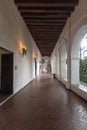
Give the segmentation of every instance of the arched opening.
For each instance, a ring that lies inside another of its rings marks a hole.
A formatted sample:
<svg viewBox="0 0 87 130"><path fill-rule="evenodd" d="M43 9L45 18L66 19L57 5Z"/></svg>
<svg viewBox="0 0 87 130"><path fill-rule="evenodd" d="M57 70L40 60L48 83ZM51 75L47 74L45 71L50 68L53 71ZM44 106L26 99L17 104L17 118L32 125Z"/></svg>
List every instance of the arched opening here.
<svg viewBox="0 0 87 130"><path fill-rule="evenodd" d="M57 73L56 71L58 77L60 77L60 73L59 66L59 51L57 51L56 62L57 70L56 68Z"/></svg>
<svg viewBox="0 0 87 130"><path fill-rule="evenodd" d="M54 57L54 62L53 60L54 67L53 65L54 74L56 74L57 66L56 67L57 63L57 58L56 60L57 57L55 52Z"/></svg>
<svg viewBox="0 0 87 130"><path fill-rule="evenodd" d="M64 44L61 51L61 78L66 81L67 81L67 53L66 46Z"/></svg>
<svg viewBox="0 0 87 130"><path fill-rule="evenodd" d="M83 49L85 45L84 41L86 41L83 39L87 38L87 25L83 25L85 26L81 27L75 35L72 46L71 51L71 85L75 87L79 87L80 88L81 87L80 80L82 80L82 77L83 79L81 72L82 74L82 61L84 58ZM87 54L86 52L85 55Z"/></svg>
<svg viewBox="0 0 87 130"><path fill-rule="evenodd" d="M87 85L87 34L86 32L85 36L84 36L80 46L80 78L81 84L86 85Z"/></svg>

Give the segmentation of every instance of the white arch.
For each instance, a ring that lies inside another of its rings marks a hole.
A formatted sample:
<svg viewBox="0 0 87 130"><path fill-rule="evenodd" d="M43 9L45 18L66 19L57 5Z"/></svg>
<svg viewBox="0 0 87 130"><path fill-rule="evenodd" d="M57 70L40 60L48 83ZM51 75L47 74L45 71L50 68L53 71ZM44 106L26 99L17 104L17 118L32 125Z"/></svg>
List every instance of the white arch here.
<svg viewBox="0 0 87 130"><path fill-rule="evenodd" d="M87 32L87 25L83 25L77 32L75 35L74 39L72 43L71 50L71 84L77 86L79 86L79 68L80 54L79 53L80 49L80 45L82 40L84 36Z"/></svg>

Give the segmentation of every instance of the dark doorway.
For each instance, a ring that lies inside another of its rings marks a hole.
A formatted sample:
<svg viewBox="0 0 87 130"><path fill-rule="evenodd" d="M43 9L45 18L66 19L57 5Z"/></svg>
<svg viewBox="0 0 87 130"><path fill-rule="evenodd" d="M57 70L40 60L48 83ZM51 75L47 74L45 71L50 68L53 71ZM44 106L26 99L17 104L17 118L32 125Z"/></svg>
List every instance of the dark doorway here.
<svg viewBox="0 0 87 130"><path fill-rule="evenodd" d="M35 77L37 74L37 62L35 58Z"/></svg>
<svg viewBox="0 0 87 130"><path fill-rule="evenodd" d="M6 98L13 93L13 53L10 52L4 49L0 48L0 65L1 73L0 71L1 75L0 73L1 80L0 87L0 102Z"/></svg>

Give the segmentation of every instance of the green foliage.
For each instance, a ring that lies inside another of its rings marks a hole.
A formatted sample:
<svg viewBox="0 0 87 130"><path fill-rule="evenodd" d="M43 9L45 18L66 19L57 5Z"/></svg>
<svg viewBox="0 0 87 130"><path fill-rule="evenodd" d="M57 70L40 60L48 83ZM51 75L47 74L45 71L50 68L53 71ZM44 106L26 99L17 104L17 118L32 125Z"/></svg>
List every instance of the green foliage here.
<svg viewBox="0 0 87 130"><path fill-rule="evenodd" d="M87 83L87 59L81 59L80 62L80 81L85 82Z"/></svg>

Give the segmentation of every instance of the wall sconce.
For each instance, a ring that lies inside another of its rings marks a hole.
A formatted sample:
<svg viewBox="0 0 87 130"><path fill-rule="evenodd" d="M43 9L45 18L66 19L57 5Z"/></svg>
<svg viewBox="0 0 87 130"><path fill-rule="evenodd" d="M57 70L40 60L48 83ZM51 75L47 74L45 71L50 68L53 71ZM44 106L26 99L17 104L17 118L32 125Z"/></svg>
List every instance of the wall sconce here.
<svg viewBox="0 0 87 130"><path fill-rule="evenodd" d="M25 56L27 51L27 49L23 47L22 50L22 56Z"/></svg>
<svg viewBox="0 0 87 130"><path fill-rule="evenodd" d="M36 57L34 57L34 61L36 61Z"/></svg>

